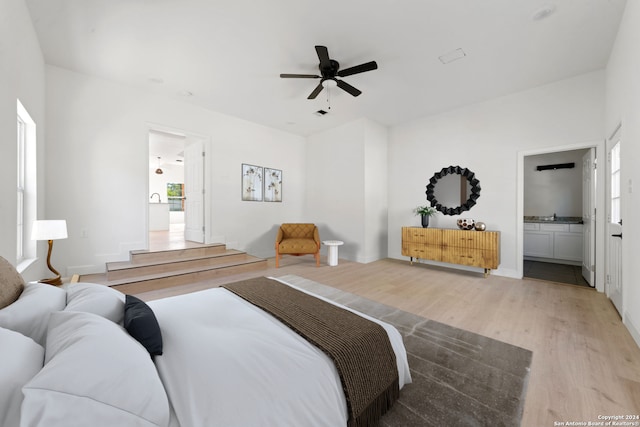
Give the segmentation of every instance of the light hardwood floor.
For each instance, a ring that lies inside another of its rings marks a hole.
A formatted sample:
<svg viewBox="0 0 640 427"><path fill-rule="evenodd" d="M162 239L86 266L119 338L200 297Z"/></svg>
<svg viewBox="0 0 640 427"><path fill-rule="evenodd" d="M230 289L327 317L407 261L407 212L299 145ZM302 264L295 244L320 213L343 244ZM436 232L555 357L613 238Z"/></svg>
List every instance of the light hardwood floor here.
<svg viewBox="0 0 640 427"><path fill-rule="evenodd" d="M522 425L532 427L558 426L562 422L597 422L602 415L640 415L640 350L622 323L616 311L606 297L592 289L533 280L518 280L492 275L484 279L481 274L435 267L389 259L363 264L341 260L337 267L328 267L324 258L320 267L316 267L313 257L284 257L278 270L271 258L268 270L243 274L139 295L147 300L195 291L250 277L293 274L350 292L431 319L487 336L534 351Z"/></svg>

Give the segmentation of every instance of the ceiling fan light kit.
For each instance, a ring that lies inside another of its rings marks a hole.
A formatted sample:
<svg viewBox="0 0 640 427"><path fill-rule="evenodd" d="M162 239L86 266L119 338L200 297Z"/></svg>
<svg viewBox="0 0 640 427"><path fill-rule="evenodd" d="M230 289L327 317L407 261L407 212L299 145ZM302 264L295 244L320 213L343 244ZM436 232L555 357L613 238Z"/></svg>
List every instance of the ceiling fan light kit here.
<svg viewBox="0 0 640 427"><path fill-rule="evenodd" d="M337 81L334 79L326 79L321 82L323 87L329 89L329 88L333 88L337 86Z"/></svg>
<svg viewBox="0 0 640 427"><path fill-rule="evenodd" d="M296 78L321 79L320 83L315 88L308 97L308 99L315 99L324 88L328 88L338 87L355 97L359 96L362 92L344 81L335 77L344 77L377 69L377 63L372 61L355 66L340 70L340 65L337 61L330 59L327 47L323 46L314 46L319 59L319 65L320 75L308 74L280 74L280 78Z"/></svg>

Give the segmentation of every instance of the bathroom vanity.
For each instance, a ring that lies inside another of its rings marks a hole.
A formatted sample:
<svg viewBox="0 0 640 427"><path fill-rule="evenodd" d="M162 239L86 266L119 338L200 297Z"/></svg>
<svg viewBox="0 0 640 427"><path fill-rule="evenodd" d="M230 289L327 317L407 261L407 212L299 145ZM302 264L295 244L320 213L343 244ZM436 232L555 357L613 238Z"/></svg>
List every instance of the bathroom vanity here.
<svg viewBox="0 0 640 427"><path fill-rule="evenodd" d="M529 217L525 217L524 222L524 256L530 259L544 261L567 263L579 265L582 261L583 239L583 226L581 217Z"/></svg>

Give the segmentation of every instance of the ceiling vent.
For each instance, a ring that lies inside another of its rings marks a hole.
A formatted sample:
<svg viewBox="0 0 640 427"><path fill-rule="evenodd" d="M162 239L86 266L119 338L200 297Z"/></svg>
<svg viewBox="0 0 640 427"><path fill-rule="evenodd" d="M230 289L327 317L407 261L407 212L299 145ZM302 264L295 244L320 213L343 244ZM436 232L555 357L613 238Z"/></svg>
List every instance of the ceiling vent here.
<svg viewBox="0 0 640 427"><path fill-rule="evenodd" d="M466 57L466 54L462 48L457 49L439 56L439 60L444 64L448 64L455 61L463 58Z"/></svg>
<svg viewBox="0 0 640 427"><path fill-rule="evenodd" d="M548 4L537 10L532 16L532 20L536 21L540 21L545 19L552 15L555 11L556 10L554 5L552 5Z"/></svg>

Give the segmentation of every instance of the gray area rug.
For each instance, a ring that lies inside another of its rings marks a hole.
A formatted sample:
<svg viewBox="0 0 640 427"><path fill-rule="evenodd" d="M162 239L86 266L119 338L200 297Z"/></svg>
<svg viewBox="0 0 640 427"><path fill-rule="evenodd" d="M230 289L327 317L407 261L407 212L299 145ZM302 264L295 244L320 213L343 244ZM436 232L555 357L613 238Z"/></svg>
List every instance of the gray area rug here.
<svg viewBox="0 0 640 427"><path fill-rule="evenodd" d="M413 383L405 386L401 391L400 398L393 407L381 420L379 427L398 427L429 426L447 427L468 426L520 426L532 353L528 350L467 331L456 328L412 314L294 275L286 275L278 277L289 283L394 325L402 334L407 352Z"/></svg>

